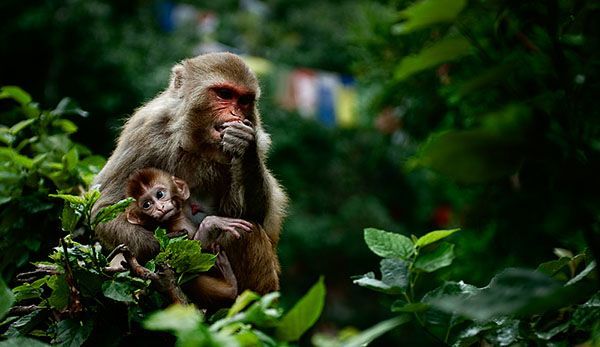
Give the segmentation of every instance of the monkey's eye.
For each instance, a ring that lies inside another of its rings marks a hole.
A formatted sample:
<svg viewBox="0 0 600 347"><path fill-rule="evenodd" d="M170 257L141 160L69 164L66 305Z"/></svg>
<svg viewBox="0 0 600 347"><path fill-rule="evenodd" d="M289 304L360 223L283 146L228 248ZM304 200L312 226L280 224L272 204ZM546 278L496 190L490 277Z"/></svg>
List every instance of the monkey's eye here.
<svg viewBox="0 0 600 347"><path fill-rule="evenodd" d="M254 102L254 96L252 95L244 95L240 97L238 101L240 105L247 106Z"/></svg>
<svg viewBox="0 0 600 347"><path fill-rule="evenodd" d="M149 201L145 201L142 206L143 209L147 209L150 208L151 204L151 202Z"/></svg>
<svg viewBox="0 0 600 347"><path fill-rule="evenodd" d="M165 195L165 194L162 190L158 190L156 194L156 198L159 199L163 198Z"/></svg>
<svg viewBox="0 0 600 347"><path fill-rule="evenodd" d="M234 92L231 90L227 88L219 88L215 89L215 92L219 98L226 100L231 100L234 96Z"/></svg>

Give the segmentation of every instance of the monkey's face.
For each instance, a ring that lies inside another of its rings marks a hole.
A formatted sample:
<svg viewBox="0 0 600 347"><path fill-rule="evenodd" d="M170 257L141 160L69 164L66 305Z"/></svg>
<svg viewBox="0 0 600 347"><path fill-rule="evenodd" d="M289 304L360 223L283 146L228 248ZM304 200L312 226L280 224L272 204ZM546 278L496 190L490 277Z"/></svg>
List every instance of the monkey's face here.
<svg viewBox="0 0 600 347"><path fill-rule="evenodd" d="M255 93L247 87L227 83L212 86L209 90L209 97L211 101L214 116L214 123L211 132L211 137L219 142L223 135L223 131L226 127L226 123L235 122L242 122L245 120L251 120L253 115L255 98Z"/></svg>
<svg viewBox="0 0 600 347"><path fill-rule="evenodd" d="M165 185L157 184L150 189L138 199L138 206L142 212L158 222L164 222L168 220L178 212L178 208L169 189Z"/></svg>

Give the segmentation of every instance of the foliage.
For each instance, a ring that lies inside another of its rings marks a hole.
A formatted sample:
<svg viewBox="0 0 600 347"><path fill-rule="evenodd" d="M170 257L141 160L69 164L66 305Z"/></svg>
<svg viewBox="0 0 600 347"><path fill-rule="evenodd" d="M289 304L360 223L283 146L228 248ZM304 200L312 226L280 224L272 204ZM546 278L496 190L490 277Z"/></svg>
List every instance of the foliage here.
<svg viewBox="0 0 600 347"><path fill-rule="evenodd" d="M458 229L433 231L419 238L406 236L375 229L365 229L365 241L372 252L384 258L380 263L381 279L377 279L373 272L354 278L354 283L373 290L399 297L391 306L391 311L401 314L395 319L403 319L403 324L408 322L411 315L418 324L441 343L456 346L470 346L485 343L493 345L546 344L571 345L586 341L593 342L600 326L598 298L597 276L590 271L597 266L589 255L584 254L568 257L542 264L536 271L512 268L507 269L495 276L487 286L480 288L461 282L446 281L439 287L422 294L417 294L419 276L452 265L454 245L441 240L455 233ZM321 346L336 346L336 340L321 340ZM388 331L397 326L389 326Z"/></svg>
<svg viewBox="0 0 600 347"><path fill-rule="evenodd" d="M203 314L191 306L173 306L152 315L143 323L146 328L152 330L171 331L177 338L177 346L253 346L257 345L274 346L285 345L284 342L297 341L315 322L321 313L325 297L325 287L322 277L297 304L283 316L283 311L276 303L280 293L274 292L261 297L249 291L242 293L224 317L216 320L210 325L203 322Z"/></svg>
<svg viewBox="0 0 600 347"><path fill-rule="evenodd" d="M71 140L71 135L77 130L77 126L66 116L87 116L86 112L79 109L75 103L69 99L63 99L54 110L43 110L32 100L30 95L18 87L7 86L0 89L0 99L15 106L3 113L0 129L0 204L3 208L0 212L0 247L3 251L0 260L0 270L7 279L16 268L23 266L35 252L48 250L45 240L57 239L58 211L47 195L57 190L68 193L81 192L85 189L104 164L104 158L92 154L86 147Z"/></svg>

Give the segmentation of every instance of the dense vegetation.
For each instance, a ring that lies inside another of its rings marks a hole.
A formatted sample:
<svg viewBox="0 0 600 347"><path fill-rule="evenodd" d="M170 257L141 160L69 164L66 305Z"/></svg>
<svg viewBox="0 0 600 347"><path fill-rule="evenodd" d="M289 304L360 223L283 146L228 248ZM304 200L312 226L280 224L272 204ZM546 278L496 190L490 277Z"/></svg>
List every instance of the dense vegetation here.
<svg viewBox="0 0 600 347"><path fill-rule="evenodd" d="M189 26L166 30L155 20L161 3L78 1L2 2L0 42L10 42L10 52L0 57L0 84L21 86L42 103L41 107L18 87L3 87L0 93L0 237L2 278L0 312L4 314L13 306L30 308L18 315L14 307L1 326L7 344L27 338L72 345L98 343L99 330L129 333L122 343L137 339L182 345L264 344L278 345L297 340L324 312L313 330L299 340L321 346L360 345L377 337L380 344L432 345L527 344L549 345L600 344L600 302L596 264L600 256L598 188L600 144L598 111L599 29L594 23L600 9L593 1L351 1L265 1L260 12L228 0L211 6L221 19L215 37L223 43L283 64L354 73L358 81L360 126L350 129L329 128L278 108L272 97L277 90L264 75L262 113L274 143L269 163L293 200L279 250L283 269L281 298L244 294L230 310L209 318L183 305L164 309L165 299L149 280L130 274L105 274L106 254L93 241L94 222L85 216L95 196L83 194L112 147L115 130L123 117L165 85L170 65L190 54L198 40ZM175 269L179 280L210 266L210 259L190 259L202 254L189 249L188 257L173 259L167 247L194 247L179 239L177 244L163 241L162 266ZM32 269L30 262L36 261L37 277L15 275ZM81 307L75 306L71 288L78 288ZM148 265L149 272L160 272L155 263Z"/></svg>

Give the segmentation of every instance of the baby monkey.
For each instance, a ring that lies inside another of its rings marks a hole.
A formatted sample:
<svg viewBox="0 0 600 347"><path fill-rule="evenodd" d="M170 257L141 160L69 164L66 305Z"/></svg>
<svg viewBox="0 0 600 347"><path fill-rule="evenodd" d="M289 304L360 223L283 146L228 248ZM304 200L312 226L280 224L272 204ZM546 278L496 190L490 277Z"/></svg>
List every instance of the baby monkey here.
<svg viewBox="0 0 600 347"><path fill-rule="evenodd" d="M248 232L252 231L253 225L245 220L213 216L206 216L197 229L191 218L194 212L188 200L190 196L190 191L186 182L162 170L154 168L144 168L133 173L129 178L127 184L127 196L135 198L136 202L126 210L128 223L139 225L150 231L154 231L158 226L166 229L170 237L186 234L191 239L199 240L204 248L217 254L215 266L219 271L214 271L200 275L183 288L193 301L205 308L216 308L230 303L237 297L238 285L230 263L224 251L220 247L218 243L219 238L223 232L231 232L236 238L240 237L239 230Z"/></svg>

